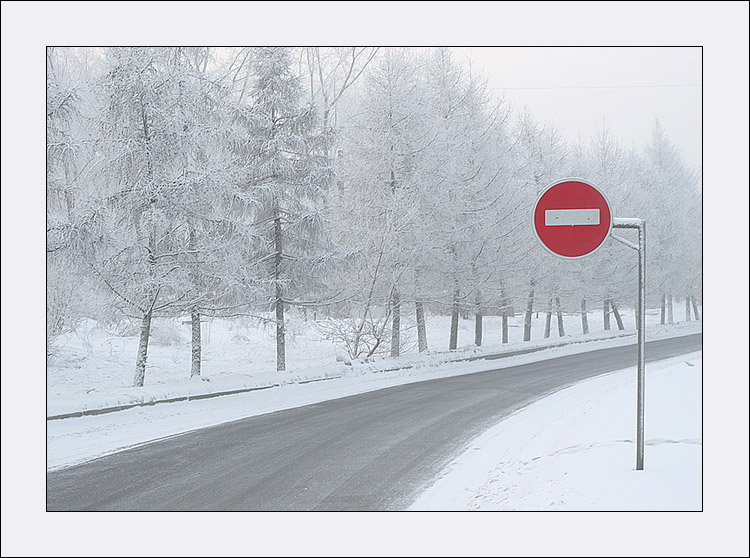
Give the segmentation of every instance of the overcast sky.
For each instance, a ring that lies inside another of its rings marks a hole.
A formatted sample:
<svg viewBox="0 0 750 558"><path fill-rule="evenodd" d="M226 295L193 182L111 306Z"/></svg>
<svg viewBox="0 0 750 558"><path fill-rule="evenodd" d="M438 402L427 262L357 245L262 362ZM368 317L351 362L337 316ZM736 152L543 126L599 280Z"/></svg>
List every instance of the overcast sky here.
<svg viewBox="0 0 750 558"><path fill-rule="evenodd" d="M702 49L697 47L488 47L456 48L457 57L486 75L495 94L504 98L516 108L528 107L537 120L554 123L566 139L576 141L580 138L587 141L604 126L627 147L641 147L649 140L655 119L659 120L671 140L680 151L686 163L697 169L701 166L702 140Z"/></svg>

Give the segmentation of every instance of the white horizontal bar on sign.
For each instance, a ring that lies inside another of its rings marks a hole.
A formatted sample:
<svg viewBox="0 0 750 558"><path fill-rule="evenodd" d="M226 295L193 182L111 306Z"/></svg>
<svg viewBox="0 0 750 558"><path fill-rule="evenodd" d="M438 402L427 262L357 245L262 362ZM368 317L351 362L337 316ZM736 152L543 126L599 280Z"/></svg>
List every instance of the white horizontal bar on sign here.
<svg viewBox="0 0 750 558"><path fill-rule="evenodd" d="M558 210L545 210L545 226L564 226L587 225L600 225L600 209L560 209Z"/></svg>

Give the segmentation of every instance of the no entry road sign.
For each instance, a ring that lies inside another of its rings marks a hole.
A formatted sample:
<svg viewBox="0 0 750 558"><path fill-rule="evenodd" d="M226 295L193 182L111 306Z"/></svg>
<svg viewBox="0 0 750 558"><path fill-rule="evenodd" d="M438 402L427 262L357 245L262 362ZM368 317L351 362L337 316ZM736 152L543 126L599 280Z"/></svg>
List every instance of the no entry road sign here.
<svg viewBox="0 0 750 558"><path fill-rule="evenodd" d="M536 236L545 249L553 254L566 259L580 258L591 254L601 246L609 235L612 227L612 214L608 200L598 188L583 179L571 178L554 182L544 190L537 200L533 213L533 228Z"/></svg>

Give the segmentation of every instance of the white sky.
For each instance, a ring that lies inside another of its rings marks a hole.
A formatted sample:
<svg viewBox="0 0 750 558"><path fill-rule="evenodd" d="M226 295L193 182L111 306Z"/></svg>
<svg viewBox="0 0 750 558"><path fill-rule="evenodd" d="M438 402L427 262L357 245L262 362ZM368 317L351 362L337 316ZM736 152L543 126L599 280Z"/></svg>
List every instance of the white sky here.
<svg viewBox="0 0 750 558"><path fill-rule="evenodd" d="M574 142L580 138L587 142L605 125L627 147L634 146L640 148L649 140L655 119L659 119L671 140L681 152L686 163L696 169L702 165L702 49L698 47L556 47L464 47L456 49L458 59L472 62L472 67L485 74L495 95L504 98L517 108L528 107L537 120L554 123L567 140Z"/></svg>

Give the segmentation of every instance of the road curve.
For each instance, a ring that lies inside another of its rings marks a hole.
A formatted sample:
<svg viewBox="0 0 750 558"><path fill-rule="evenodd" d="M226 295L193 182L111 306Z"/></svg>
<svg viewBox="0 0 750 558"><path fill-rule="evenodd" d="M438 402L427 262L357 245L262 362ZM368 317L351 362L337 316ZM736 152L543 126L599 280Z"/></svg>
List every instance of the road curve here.
<svg viewBox="0 0 750 558"><path fill-rule="evenodd" d="M113 454L74 467L47 473L47 511L100 510L345 511L406 509L421 489L469 440L515 410L547 394L584 379L636 365L636 345L575 354L496 370L403 385L254 417L196 431ZM702 349L702 334L648 342L645 351L648 363Z"/></svg>

